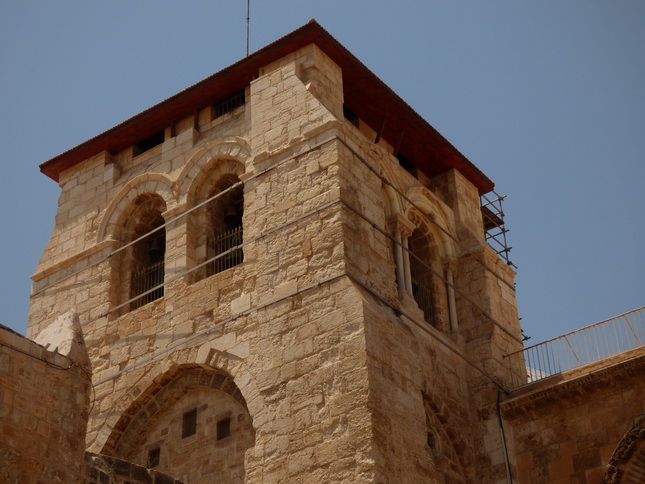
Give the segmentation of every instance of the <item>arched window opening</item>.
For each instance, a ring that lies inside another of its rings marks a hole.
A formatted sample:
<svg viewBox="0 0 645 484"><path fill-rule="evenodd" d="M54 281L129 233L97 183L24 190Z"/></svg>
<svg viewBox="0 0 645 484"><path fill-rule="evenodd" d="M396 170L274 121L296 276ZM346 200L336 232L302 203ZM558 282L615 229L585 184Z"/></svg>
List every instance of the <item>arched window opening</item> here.
<svg viewBox="0 0 645 484"><path fill-rule="evenodd" d="M135 244L131 283L131 298L140 296L131 303L131 309L135 309L164 296L164 286L158 287L164 280L164 261L166 242L165 229L160 229ZM160 213L151 211L145 214L141 224L137 226L141 234L137 233L137 238L163 225L164 220Z"/></svg>
<svg viewBox="0 0 645 484"><path fill-rule="evenodd" d="M409 239L408 246L410 253L410 271L413 297L424 314L425 320L430 324L435 325L435 309L436 305L433 287L434 279L432 271L430 267L432 264L432 249L430 237L424 234L417 228L413 232Z"/></svg>
<svg viewBox="0 0 645 484"><path fill-rule="evenodd" d="M241 247L243 240L244 187L239 178L239 174L243 172L243 165L237 161L226 159L222 160L213 160L210 165L202 170L196 175L189 194L188 201L190 205L200 207L191 212L187 222L188 266L194 268L189 278L190 283L197 282L241 264L245 258Z"/></svg>
<svg viewBox="0 0 645 484"><path fill-rule="evenodd" d="M240 246L243 240L243 229L242 222L244 206L243 197L243 186L238 186L214 201L208 209L209 229L207 236L207 260L216 258L207 265L206 272L206 277L229 269L243 262L243 250ZM231 186L238 181L237 177L231 177L227 185ZM223 190L215 190L213 194Z"/></svg>
<svg viewBox="0 0 645 484"><path fill-rule="evenodd" d="M129 209L122 226L121 240L125 244L138 240L123 251L117 261L119 277L115 279L118 296L115 303L119 304L132 299L129 305L121 310L121 314L137 308L163 297L164 293L163 283L165 270L166 232L165 228L160 228L165 222L162 213L165 209L165 204L162 198L157 195L149 194L142 194L134 200Z"/></svg>

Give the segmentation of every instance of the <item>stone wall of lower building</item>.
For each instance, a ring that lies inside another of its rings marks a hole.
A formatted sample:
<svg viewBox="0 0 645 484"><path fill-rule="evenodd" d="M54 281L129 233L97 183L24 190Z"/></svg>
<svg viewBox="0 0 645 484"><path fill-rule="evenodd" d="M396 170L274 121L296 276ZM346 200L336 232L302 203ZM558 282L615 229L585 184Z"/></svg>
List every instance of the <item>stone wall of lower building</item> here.
<svg viewBox="0 0 645 484"><path fill-rule="evenodd" d="M585 482L590 483L601 483L609 465L616 467L628 462L617 462L614 453L635 423L642 420L645 413L645 353L643 346L635 352L620 354L611 361L597 362L590 367L570 371L529 385L512 393L508 399L501 404L510 440L514 441L515 451L514 456L517 482L524 484ZM638 442L643 443L642 436Z"/></svg>
<svg viewBox="0 0 645 484"><path fill-rule="evenodd" d="M83 455L85 451L85 437L91 387L91 376L71 359L56 352L49 351L40 345L0 325L0 482L28 484L81 483L83 471Z"/></svg>

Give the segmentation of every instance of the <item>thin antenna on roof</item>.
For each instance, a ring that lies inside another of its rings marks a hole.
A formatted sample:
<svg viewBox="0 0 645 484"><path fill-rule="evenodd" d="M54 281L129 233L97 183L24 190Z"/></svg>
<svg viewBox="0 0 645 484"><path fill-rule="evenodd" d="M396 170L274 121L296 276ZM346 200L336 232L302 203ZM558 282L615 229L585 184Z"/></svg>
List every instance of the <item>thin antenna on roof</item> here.
<svg viewBox="0 0 645 484"><path fill-rule="evenodd" d="M247 13L246 22L247 26L246 33L246 56L250 55L249 54L249 47L250 27L250 0L247 0Z"/></svg>

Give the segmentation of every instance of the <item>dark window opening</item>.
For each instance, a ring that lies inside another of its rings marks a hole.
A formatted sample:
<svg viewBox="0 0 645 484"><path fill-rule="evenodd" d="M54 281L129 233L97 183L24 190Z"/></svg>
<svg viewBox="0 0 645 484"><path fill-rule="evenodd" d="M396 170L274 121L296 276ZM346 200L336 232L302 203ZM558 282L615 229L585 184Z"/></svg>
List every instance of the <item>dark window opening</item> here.
<svg viewBox="0 0 645 484"><path fill-rule="evenodd" d="M133 156L139 155L147 151L164 142L165 136L164 131L161 131L135 144L133 148Z"/></svg>
<svg viewBox="0 0 645 484"><path fill-rule="evenodd" d="M217 440L221 440L230 436L231 434L231 427L230 429L231 420L230 418L226 418L217 422Z"/></svg>
<svg viewBox="0 0 645 484"><path fill-rule="evenodd" d="M215 119L225 114L233 111L237 108L245 104L245 92L246 91L242 90L216 103L212 107L212 119Z"/></svg>
<svg viewBox="0 0 645 484"><path fill-rule="evenodd" d="M197 425L197 408L192 410L184 413L182 421L182 438L185 438L195 434Z"/></svg>
<svg viewBox="0 0 645 484"><path fill-rule="evenodd" d="M413 296L419 307L423 311L426 322L433 324L434 320L434 307L432 299L432 293L430 289L413 278L412 283Z"/></svg>
<svg viewBox="0 0 645 484"><path fill-rule="evenodd" d="M434 325L435 321L434 307L433 280L433 275L432 270L428 266L432 264L432 250L428 237L422 233L419 229L415 229L409 240L410 262L411 279L413 296L419 308L423 311L425 320L430 324Z"/></svg>
<svg viewBox="0 0 645 484"><path fill-rule="evenodd" d="M164 295L164 263L166 247L166 238L165 221L162 213L166 211L166 206L162 198L158 195L150 193L145 193L138 196L127 208L128 215L118 222L120 230L117 237L125 246L118 256L112 259L112 264L114 271L112 284L111 297L114 304L120 307L119 316L165 296Z"/></svg>
<svg viewBox="0 0 645 484"><path fill-rule="evenodd" d="M345 105L343 107L343 113L345 118L353 125L358 128L359 126L359 119L358 115L357 115Z"/></svg>
<svg viewBox="0 0 645 484"><path fill-rule="evenodd" d="M227 270L243 262L243 251L241 247L243 240L243 228L242 224L243 212L243 187L240 186L224 196L220 204L214 207L211 216L213 231L208 241L207 250L208 259L218 257L207 266L207 276Z"/></svg>
<svg viewBox="0 0 645 484"><path fill-rule="evenodd" d="M159 466L160 462L160 449L158 446L157 448L151 449L148 454L147 464L147 468L151 469L156 467Z"/></svg>
<svg viewBox="0 0 645 484"><path fill-rule="evenodd" d="M141 296L132 302L132 309L135 309L164 296L164 262L166 241L164 229L160 229L141 241L140 244L138 261L132 274L132 280L131 284L132 292L132 297ZM163 218L160 217L156 224L157 227L163 223Z"/></svg>
<svg viewBox="0 0 645 484"><path fill-rule="evenodd" d="M397 156L397 160L399 161L399 165L408 172L416 178L418 175L418 168L408 159L403 155L399 153Z"/></svg>

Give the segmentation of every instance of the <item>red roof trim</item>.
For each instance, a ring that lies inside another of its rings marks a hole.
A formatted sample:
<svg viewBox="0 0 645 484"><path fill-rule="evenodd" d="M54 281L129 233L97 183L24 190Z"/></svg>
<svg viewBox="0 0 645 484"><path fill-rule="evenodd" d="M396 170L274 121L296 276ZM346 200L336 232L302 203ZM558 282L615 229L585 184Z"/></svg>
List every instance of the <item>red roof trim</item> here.
<svg viewBox="0 0 645 484"><path fill-rule="evenodd" d="M115 153L124 149L179 120L247 86L258 74L260 68L314 42L320 48L342 69L346 105L370 126L379 129L385 116L387 119L382 137L394 145L401 139L400 151L427 175L432 176L454 167L465 176L483 193L492 190L495 184L384 83L316 22L312 21L243 59L95 137L41 164L39 170L57 182L61 172L103 151Z"/></svg>

